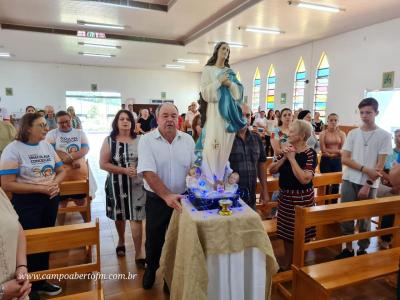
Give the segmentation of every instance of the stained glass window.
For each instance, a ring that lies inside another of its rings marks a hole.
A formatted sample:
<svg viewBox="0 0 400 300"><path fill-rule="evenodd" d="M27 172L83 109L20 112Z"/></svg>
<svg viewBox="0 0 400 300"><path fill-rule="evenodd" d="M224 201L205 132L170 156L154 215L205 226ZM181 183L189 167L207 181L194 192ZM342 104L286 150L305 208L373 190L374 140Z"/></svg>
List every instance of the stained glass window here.
<svg viewBox="0 0 400 300"><path fill-rule="evenodd" d="M253 83L252 106L251 104L251 107L253 112L259 111L258 110L259 105L260 107L260 94L261 82L261 78L260 73L258 67L257 67L254 78Z"/></svg>
<svg viewBox="0 0 400 300"><path fill-rule="evenodd" d="M321 118L325 123L327 103L328 87L330 70L328 60L326 54L322 53L317 69L316 74L315 88L314 95L314 112L319 112Z"/></svg>
<svg viewBox="0 0 400 300"><path fill-rule="evenodd" d="M266 93L266 101L265 99L266 105L266 109L274 109L275 93L276 80L276 76L274 68L272 64L271 65L267 76Z"/></svg>
<svg viewBox="0 0 400 300"><path fill-rule="evenodd" d="M303 108L304 104L304 92L305 88L306 72L304 61L302 57L301 57L298 63L296 70L294 82L293 103L293 110L296 110L300 108Z"/></svg>

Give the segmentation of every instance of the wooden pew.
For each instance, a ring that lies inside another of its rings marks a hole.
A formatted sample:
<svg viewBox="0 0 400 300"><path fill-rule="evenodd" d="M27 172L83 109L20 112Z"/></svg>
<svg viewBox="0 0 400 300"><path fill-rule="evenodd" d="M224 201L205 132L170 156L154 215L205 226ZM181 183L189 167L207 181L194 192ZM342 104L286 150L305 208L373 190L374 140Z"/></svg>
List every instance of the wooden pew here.
<svg viewBox="0 0 400 300"><path fill-rule="evenodd" d="M29 273L31 281L36 281L40 279L33 276L50 276L68 274L85 274L93 272L100 273L100 251L99 228L99 221L97 218L96 223L87 223L36 229L25 230L25 234L27 242L27 254L32 254L46 252L69 250L84 247L91 247L96 249L96 254L95 259L88 263L84 263L76 265L49 269L32 273ZM103 293L102 284L101 280L96 280L97 289L91 291L82 293L54 298L51 299L73 300L78 299L93 300L97 299L104 300Z"/></svg>
<svg viewBox="0 0 400 300"><path fill-rule="evenodd" d="M60 207L57 214L63 214L71 212L84 212L86 217L86 222L91 222L91 204L92 198L89 194L89 178L83 180L67 181L61 182L60 187L60 196L65 196L81 194L85 194L84 202L82 206L74 205L76 204L70 205L65 206L67 207Z"/></svg>
<svg viewBox="0 0 400 300"><path fill-rule="evenodd" d="M318 206L326 203L324 202L339 198L342 196L339 194L333 194L325 195L325 190L326 186L333 184L340 184L342 181L342 172L336 172L332 173L316 174L313 180L314 188L318 189L318 192L315 197L315 201ZM267 188L271 200L272 193L279 190L279 178L269 178L267 182ZM266 232L270 235L276 234L276 219L272 219L270 220L264 220L263 223ZM264 214L270 211L274 207L278 207L278 202L274 202L270 201L267 205L257 205L257 209L261 211ZM258 181L257 186L257 193L260 193L261 189L261 185Z"/></svg>
<svg viewBox="0 0 400 300"><path fill-rule="evenodd" d="M394 273L399 270L400 248L400 196L384 198L306 208L296 207L296 215L294 249L292 271L293 269L293 299L299 300L308 299L329 299L332 292L340 288ZM304 267L304 255L306 251L321 248L370 237L380 236L393 233L392 249L379 251L374 253ZM311 226L331 224L349 220L354 220L386 215L394 213L395 219L393 227L367 232L316 240L305 243L304 239L305 233L304 229Z"/></svg>

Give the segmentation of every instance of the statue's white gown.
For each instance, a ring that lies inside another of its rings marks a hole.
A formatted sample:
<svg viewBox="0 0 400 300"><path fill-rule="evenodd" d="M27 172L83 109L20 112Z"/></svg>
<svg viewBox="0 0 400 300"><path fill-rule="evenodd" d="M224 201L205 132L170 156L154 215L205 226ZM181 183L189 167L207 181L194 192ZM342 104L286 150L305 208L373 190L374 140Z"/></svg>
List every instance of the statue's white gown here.
<svg viewBox="0 0 400 300"><path fill-rule="evenodd" d="M227 164L232 147L235 135L235 133L228 133L226 130L226 122L219 113L218 104L220 97L219 88L221 84L218 77L228 69L226 67L222 69L215 66L205 66L201 78L201 86L200 88L203 99L208 103L207 110L207 118L204 127L206 133L204 141L202 166L201 167L204 175L213 183L216 175L216 180L223 180ZM229 89L232 96L235 100L239 100L240 94L238 87L233 81Z"/></svg>

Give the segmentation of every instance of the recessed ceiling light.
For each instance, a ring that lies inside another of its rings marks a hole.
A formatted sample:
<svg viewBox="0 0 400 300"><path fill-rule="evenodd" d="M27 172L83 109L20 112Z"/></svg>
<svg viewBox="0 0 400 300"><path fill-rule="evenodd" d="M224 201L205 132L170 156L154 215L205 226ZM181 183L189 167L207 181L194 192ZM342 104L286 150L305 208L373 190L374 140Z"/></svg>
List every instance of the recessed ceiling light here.
<svg viewBox="0 0 400 300"><path fill-rule="evenodd" d="M93 47L99 48L114 49L121 49L121 46L113 45L100 44L90 43L82 42L78 42L78 44L82 46Z"/></svg>
<svg viewBox="0 0 400 300"><path fill-rule="evenodd" d="M78 54L85 56L99 57L106 58L110 58L115 57L115 55L109 54L92 53L88 52L79 52Z"/></svg>
<svg viewBox="0 0 400 300"><path fill-rule="evenodd" d="M227 42L228 45L232 48L241 48L246 47L248 46L240 43L232 42ZM211 44L215 46L215 45L219 43L220 42L209 42L209 44Z"/></svg>
<svg viewBox="0 0 400 300"><path fill-rule="evenodd" d="M278 29L265 28L259 27L245 26L247 27L239 27L239 30L244 30L250 32L260 33L267 34L271 34L276 35L284 33L285 32Z"/></svg>
<svg viewBox="0 0 400 300"><path fill-rule="evenodd" d="M188 64L199 64L200 62L199 60L195 59L175 59L174 62Z"/></svg>
<svg viewBox="0 0 400 300"><path fill-rule="evenodd" d="M126 28L126 27L122 25L110 24L100 23L81 21L83 20L79 20L78 19L77 24L84 26L91 27L104 28L111 29L115 29L122 30Z"/></svg>
<svg viewBox="0 0 400 300"><path fill-rule="evenodd" d="M171 69L185 69L185 66L183 65L167 64L163 66L166 68Z"/></svg>
<svg viewBox="0 0 400 300"><path fill-rule="evenodd" d="M212 55L212 53L196 52L187 52L188 55L195 55L206 56L211 57Z"/></svg>
<svg viewBox="0 0 400 300"><path fill-rule="evenodd" d="M11 54L10 53L0 52L0 57L11 57Z"/></svg>
<svg viewBox="0 0 400 300"><path fill-rule="evenodd" d="M294 5L301 8L305 8L310 9L322 11L336 13L343 11L345 11L345 9L333 6L319 4L307 2L299 1L288 1L289 5Z"/></svg>

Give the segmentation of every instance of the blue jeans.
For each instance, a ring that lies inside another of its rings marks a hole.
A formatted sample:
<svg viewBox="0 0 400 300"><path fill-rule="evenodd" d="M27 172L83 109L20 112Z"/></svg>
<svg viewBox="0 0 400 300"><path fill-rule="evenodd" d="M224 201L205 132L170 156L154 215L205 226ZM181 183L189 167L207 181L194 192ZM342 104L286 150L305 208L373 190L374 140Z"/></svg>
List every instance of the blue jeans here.
<svg viewBox="0 0 400 300"><path fill-rule="evenodd" d="M362 186L354 183L347 180L343 180L341 191L341 202L343 203L347 202L358 201L358 193ZM354 219L349 221L345 221L341 223L341 229L343 234L354 234ZM367 232L371 230L371 224L370 219L361 219L357 220L359 228L359 232ZM358 241L358 245L362 251L368 248L370 244L369 238ZM376 198L377 192L377 188L371 188L369 194L369 199L373 199Z"/></svg>

